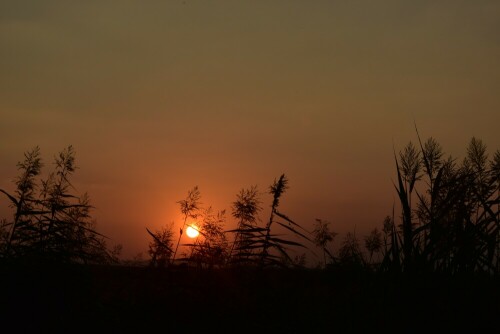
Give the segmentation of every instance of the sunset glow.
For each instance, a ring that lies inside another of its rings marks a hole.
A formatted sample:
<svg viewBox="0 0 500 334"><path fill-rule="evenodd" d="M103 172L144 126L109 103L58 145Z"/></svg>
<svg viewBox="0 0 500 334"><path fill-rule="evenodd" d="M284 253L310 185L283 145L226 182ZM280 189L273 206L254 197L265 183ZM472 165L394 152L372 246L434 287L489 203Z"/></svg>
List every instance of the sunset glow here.
<svg viewBox="0 0 500 334"><path fill-rule="evenodd" d="M17 165L24 152L39 144L46 173L51 173L53 155L72 144L76 152L74 185L79 194L87 191L96 210L91 211L99 232L124 246L122 255L127 259L146 252L151 236L144 232L144 225L154 231L173 221L175 234L186 225L178 203L194 185L201 189L203 206L227 211L225 229L236 229L238 222L229 212L239 190L256 184L262 192L261 220L266 221L273 198L266 191L274 179L284 172L290 178L290 189L279 208L311 230L316 217L332 222L332 229L343 235L354 230L360 235L367 234L392 212L394 170L393 147L397 154L409 140L416 141L415 123L423 141L432 135L449 154L462 161L467 143L473 135L485 141L491 156L500 142L500 79L500 41L497 36L500 1L421 1L356 2L330 1L310 2L196 1L153 1L147 5L134 1L76 2L26 0L0 2L0 110L0 131L3 143L0 148L0 189L15 193L13 180L18 174ZM5 197L0 203L0 220L11 216L11 208Z"/></svg>
<svg viewBox="0 0 500 334"><path fill-rule="evenodd" d="M199 231L195 225L189 225L186 230L186 235L190 238L195 238L199 236Z"/></svg>

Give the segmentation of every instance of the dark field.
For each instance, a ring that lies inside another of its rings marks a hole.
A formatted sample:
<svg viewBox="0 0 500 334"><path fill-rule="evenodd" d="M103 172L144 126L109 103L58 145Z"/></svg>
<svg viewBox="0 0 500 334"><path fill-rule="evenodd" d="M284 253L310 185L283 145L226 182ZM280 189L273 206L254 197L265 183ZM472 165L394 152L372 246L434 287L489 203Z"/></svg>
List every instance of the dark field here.
<svg viewBox="0 0 500 334"><path fill-rule="evenodd" d="M163 333L218 332L328 333L359 332L391 332L414 333L423 331L454 332L498 332L500 317L500 280L489 277L447 277L434 275L426 277L388 277L354 269L336 268L324 271L308 270L210 270L190 268L165 269L113 266L47 266L8 264L1 267L2 294L1 323L6 332L143 332L157 330Z"/></svg>

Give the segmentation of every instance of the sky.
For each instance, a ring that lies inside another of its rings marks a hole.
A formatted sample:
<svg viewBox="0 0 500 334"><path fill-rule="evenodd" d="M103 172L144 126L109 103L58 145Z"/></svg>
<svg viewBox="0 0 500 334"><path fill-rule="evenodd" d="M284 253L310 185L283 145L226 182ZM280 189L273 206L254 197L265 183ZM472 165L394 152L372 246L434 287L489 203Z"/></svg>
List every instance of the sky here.
<svg viewBox="0 0 500 334"><path fill-rule="evenodd" d="M391 214L396 195L393 185L395 174L393 153L416 139L414 121L422 137L435 137L449 155L462 159L472 135L482 139L492 154L500 145L500 2L493 0L463 1L128 1L0 1L0 188L12 190L17 162L23 159L23 153L38 144L49 172L54 155L70 144L75 148L78 169L72 180L77 193L89 192L98 230L110 238L109 245L122 244L125 258L147 250L147 228L155 230L173 221L180 228L181 218L178 203L194 185L199 187L204 205L229 212L239 190L256 184L262 192L262 222L266 221L272 199L267 191L273 180L285 172L291 185L281 200L281 210L309 230L317 217L331 222L332 230L342 233L355 231L359 236L380 225L386 215ZM0 200L0 218L11 215L6 198ZM228 229L236 226L229 214Z"/></svg>

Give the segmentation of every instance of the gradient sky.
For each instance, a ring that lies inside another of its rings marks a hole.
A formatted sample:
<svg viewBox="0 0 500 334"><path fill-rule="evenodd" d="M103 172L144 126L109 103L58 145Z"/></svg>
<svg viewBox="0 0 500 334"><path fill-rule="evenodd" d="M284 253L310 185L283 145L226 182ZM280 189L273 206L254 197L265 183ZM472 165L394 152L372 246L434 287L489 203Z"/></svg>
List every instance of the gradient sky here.
<svg viewBox="0 0 500 334"><path fill-rule="evenodd" d="M199 185L204 205L227 210L239 189L255 184L263 191L283 172L290 178L290 188L282 199L282 211L310 229L315 218L330 220L334 230L344 233L355 229L361 234L379 225L392 208L395 192L391 181L394 177L393 144L400 150L409 140L415 140L414 121L423 137L434 136L447 152L461 160L471 136L480 137L492 152L500 146L500 1L457 1L78 1L0 1L0 188L11 189L17 163L25 151L39 144L48 168L55 153L72 143L76 151L79 168L72 181L79 192L90 192L98 230L124 246L125 257L147 250L146 226L153 230L173 221L181 224L177 202L194 186ZM0 218L11 215L5 199L0 200ZM272 199L264 193L264 221ZM235 226L231 218L227 227Z"/></svg>

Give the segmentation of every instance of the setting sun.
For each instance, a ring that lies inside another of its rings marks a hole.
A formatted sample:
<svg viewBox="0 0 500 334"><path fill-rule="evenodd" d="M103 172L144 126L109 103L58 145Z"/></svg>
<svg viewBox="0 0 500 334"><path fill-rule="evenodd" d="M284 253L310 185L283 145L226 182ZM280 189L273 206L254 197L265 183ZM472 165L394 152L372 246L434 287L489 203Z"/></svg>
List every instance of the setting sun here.
<svg viewBox="0 0 500 334"><path fill-rule="evenodd" d="M199 233L199 232L196 226L194 225L189 225L186 230L186 233L189 238L194 238L198 237Z"/></svg>

